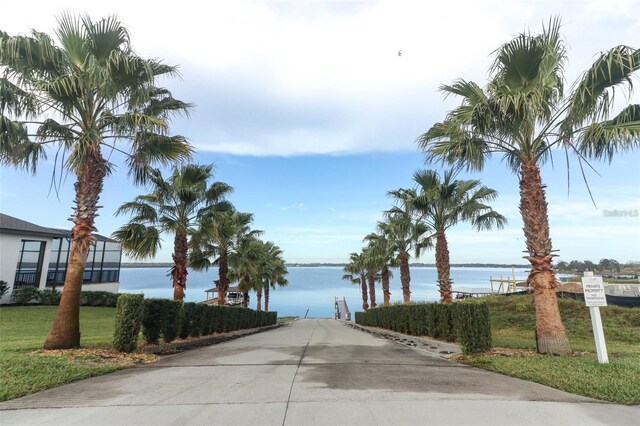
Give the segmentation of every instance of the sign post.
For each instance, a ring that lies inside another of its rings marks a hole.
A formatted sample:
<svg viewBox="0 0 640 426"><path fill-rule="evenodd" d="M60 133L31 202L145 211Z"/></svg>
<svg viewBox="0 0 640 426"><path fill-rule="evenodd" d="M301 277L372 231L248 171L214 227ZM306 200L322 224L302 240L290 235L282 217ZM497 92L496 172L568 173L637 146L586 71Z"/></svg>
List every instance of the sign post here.
<svg viewBox="0 0 640 426"><path fill-rule="evenodd" d="M585 272L582 282L584 293L585 304L589 307L598 359L599 363L604 364L609 362L603 330L601 317L599 309L600 306L607 306L606 299L602 277L598 276L588 275Z"/></svg>

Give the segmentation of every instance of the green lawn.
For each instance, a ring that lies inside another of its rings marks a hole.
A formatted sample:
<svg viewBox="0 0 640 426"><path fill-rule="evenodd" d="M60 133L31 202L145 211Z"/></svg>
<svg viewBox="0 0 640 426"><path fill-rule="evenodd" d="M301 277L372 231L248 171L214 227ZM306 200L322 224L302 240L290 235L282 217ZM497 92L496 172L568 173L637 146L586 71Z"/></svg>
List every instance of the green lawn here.
<svg viewBox="0 0 640 426"><path fill-rule="evenodd" d="M73 381L102 374L124 368L130 364L118 359L97 360L91 355L76 351L63 351L57 356L49 356L41 349L53 321L57 307L53 306L29 306L27 307L0 307L0 401L6 400ZM115 308L97 307L81 307L81 346L111 345L113 337L115 318Z"/></svg>
<svg viewBox="0 0 640 426"><path fill-rule="evenodd" d="M11 306L0 308L0 353L17 351L36 350L41 349L50 330L58 306ZM115 324L115 308L101 307L80 307L81 341L81 346L108 345L112 343Z"/></svg>
<svg viewBox="0 0 640 426"><path fill-rule="evenodd" d="M589 310L581 301L560 299L560 310L576 356L562 357L517 352L501 354L489 353L463 357L463 361L472 365L493 371L533 381L574 393L599 399L626 404L640 404L640 312L640 308L624 308L612 306L600 308L610 363L605 365L599 364L596 356ZM532 296L485 297L490 309L494 348L535 349L535 313Z"/></svg>

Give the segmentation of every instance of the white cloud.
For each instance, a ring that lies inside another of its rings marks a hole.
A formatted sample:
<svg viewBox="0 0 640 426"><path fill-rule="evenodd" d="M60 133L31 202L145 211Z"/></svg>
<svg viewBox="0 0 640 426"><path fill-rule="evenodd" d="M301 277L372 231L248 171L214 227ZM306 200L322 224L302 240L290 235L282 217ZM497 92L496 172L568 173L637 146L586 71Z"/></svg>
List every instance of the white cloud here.
<svg viewBox="0 0 640 426"><path fill-rule="evenodd" d="M8 33L25 32L31 27L49 32L56 25L53 16L63 10L88 11L95 20L117 10L120 19L131 29L134 49L142 55L161 58L170 64L181 63L185 81L168 83L181 98L198 104L192 121L176 123L176 129L188 136L200 150L245 155L290 155L402 150L414 150L414 138L442 117L453 101L444 101L437 87L458 77L483 81L494 49L528 27L535 33L551 15L565 15L563 32L570 47L568 74L569 82L593 60L593 54L614 44L635 43L639 28L640 3L622 1L620 8L610 7L608 2L543 2L453 1L436 3L409 1L353 2L275 2L209 1L205 10L199 2L185 0L179 4L159 1L151 8L144 2L113 1L88 3L75 0L12 2L3 5L3 15L14 17L2 25ZM170 23L171 31L158 23Z"/></svg>

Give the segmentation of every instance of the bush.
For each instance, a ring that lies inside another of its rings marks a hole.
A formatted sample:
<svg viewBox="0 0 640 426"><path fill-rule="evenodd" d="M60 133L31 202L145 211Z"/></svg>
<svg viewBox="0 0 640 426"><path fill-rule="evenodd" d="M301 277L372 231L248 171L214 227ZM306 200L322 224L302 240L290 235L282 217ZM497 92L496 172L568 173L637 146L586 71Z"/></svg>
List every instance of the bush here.
<svg viewBox="0 0 640 426"><path fill-rule="evenodd" d="M182 309L182 302L170 300L166 300L165 313L165 318L162 330L163 338L165 342L169 343L177 337L181 327L183 310Z"/></svg>
<svg viewBox="0 0 640 426"><path fill-rule="evenodd" d="M45 289L40 292L40 300L43 305L52 305L56 306L59 305L61 297L61 293L53 289Z"/></svg>
<svg viewBox="0 0 640 426"><path fill-rule="evenodd" d="M165 299L145 299L144 304L142 318L142 332L146 343L153 344L157 344L163 328L166 316L164 311L165 305Z"/></svg>
<svg viewBox="0 0 640 426"><path fill-rule="evenodd" d="M474 353L483 352L491 348L492 341L490 323L490 317L487 303L454 303L453 317L454 325L463 353L467 354Z"/></svg>
<svg viewBox="0 0 640 426"><path fill-rule="evenodd" d="M191 302L183 303L182 315L182 319L180 331L179 336L184 339L190 336L191 334L192 327L195 323L194 317L196 313L196 303Z"/></svg>
<svg viewBox="0 0 640 426"><path fill-rule="evenodd" d="M138 335L139 335L144 303L144 296L136 294L121 294L117 302L115 329L113 347L122 352L131 352L135 350L137 346Z"/></svg>
<svg viewBox="0 0 640 426"><path fill-rule="evenodd" d="M15 289L14 290L11 296L11 302L22 305L32 303L39 303L41 298L41 292L38 288L32 287L23 288Z"/></svg>
<svg viewBox="0 0 640 426"><path fill-rule="evenodd" d="M9 288L8 284L6 281L0 280L0 298L2 297L8 292Z"/></svg>
<svg viewBox="0 0 640 426"><path fill-rule="evenodd" d="M459 302L452 304L430 303L423 303L407 305L396 305L371 309L366 312L355 312L355 323L365 326L384 328L407 334L428 336L449 341L458 340L464 353L472 353L485 351L491 347L491 331L488 305L484 302L475 303Z"/></svg>
<svg viewBox="0 0 640 426"><path fill-rule="evenodd" d="M206 314L206 305L194 303L193 312L191 316L190 327L190 336L197 337L202 335L203 327L202 322Z"/></svg>
<svg viewBox="0 0 640 426"><path fill-rule="evenodd" d="M435 303L434 306L435 327L434 337L436 337L448 341L456 341L456 333L454 329L453 319L452 316L453 304L449 304Z"/></svg>
<svg viewBox="0 0 640 426"><path fill-rule="evenodd" d="M80 304L83 306L95 306L116 307L119 294L105 291L82 291Z"/></svg>

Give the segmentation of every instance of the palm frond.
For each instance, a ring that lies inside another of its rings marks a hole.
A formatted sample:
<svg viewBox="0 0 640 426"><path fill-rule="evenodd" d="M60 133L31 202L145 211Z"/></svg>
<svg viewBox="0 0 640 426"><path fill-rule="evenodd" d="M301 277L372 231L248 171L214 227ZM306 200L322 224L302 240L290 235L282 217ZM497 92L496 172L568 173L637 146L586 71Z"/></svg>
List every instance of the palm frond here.
<svg viewBox="0 0 640 426"><path fill-rule="evenodd" d="M161 247L161 242L160 235L157 228L134 223L130 223L121 227L112 234L113 238L121 243L124 250L128 255L136 259L141 259L155 256L157 252Z"/></svg>
<svg viewBox="0 0 640 426"><path fill-rule="evenodd" d="M604 158L611 161L615 154L640 147L640 104L630 105L624 109L613 119L601 122L595 122L591 124L584 129L579 137L581 141L580 148L581 155L594 158Z"/></svg>

